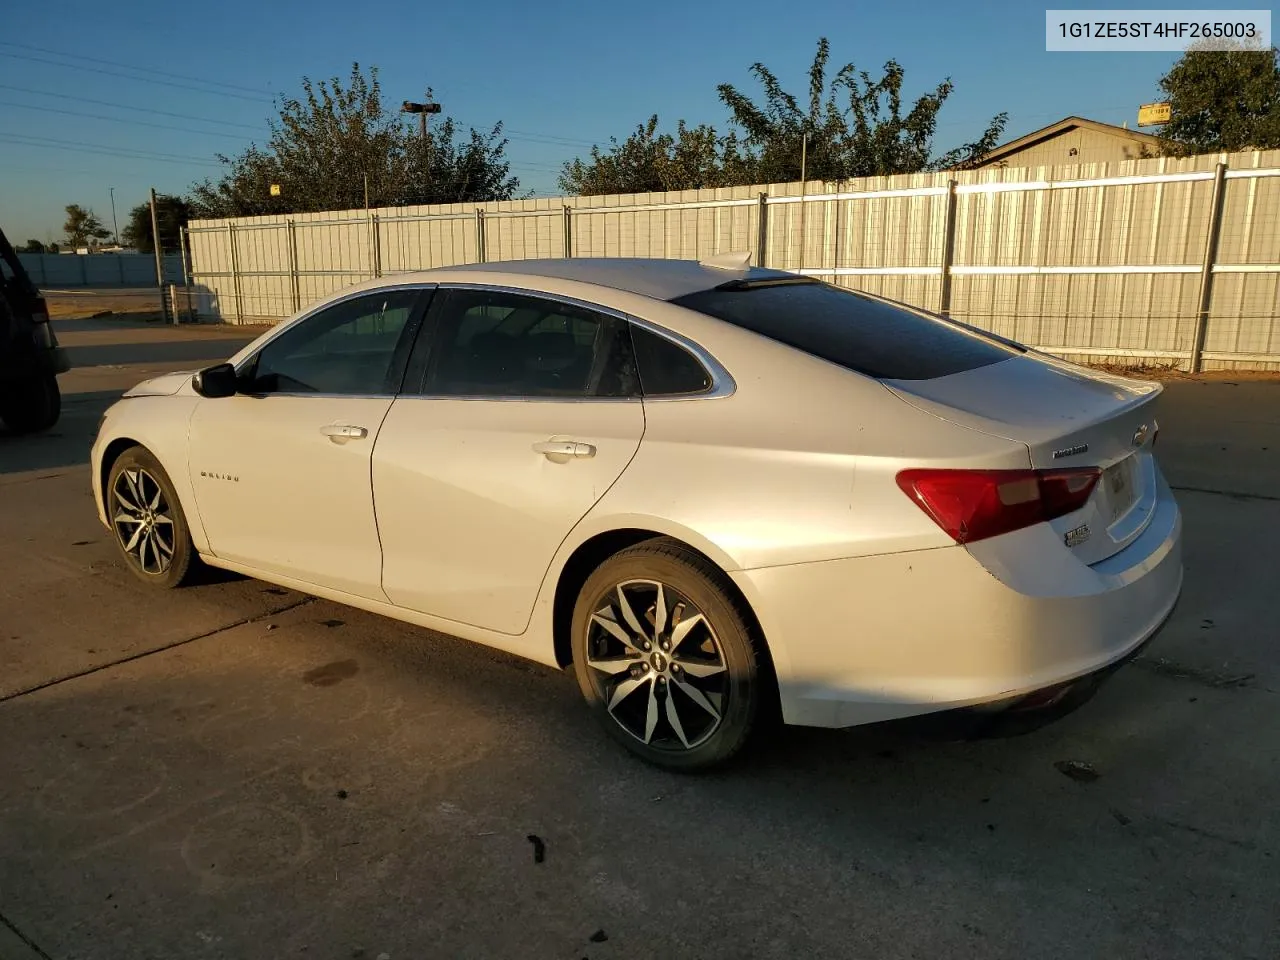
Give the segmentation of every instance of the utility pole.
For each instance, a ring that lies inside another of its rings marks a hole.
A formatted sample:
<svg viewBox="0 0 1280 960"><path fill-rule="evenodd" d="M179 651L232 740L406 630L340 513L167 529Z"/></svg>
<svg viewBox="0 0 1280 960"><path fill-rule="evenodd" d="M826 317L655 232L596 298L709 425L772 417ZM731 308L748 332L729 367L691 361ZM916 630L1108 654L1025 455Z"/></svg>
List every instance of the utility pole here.
<svg viewBox="0 0 1280 960"><path fill-rule="evenodd" d="M169 307L164 295L164 269L162 247L158 225L157 202L157 195L153 186L150 190L150 212L157 286L161 292L161 302L165 322L169 323Z"/></svg>
<svg viewBox="0 0 1280 960"><path fill-rule="evenodd" d="M113 232L115 245L119 247L120 243L116 213L116 207L114 201L114 188L113 186L109 188L113 222Z"/></svg>

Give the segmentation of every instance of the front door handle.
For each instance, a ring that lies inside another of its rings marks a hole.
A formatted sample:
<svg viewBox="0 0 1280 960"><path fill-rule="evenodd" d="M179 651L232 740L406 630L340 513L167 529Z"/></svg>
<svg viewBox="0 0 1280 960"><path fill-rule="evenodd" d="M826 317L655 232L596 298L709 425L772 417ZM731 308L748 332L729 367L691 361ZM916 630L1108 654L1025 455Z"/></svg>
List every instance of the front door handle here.
<svg viewBox="0 0 1280 960"><path fill-rule="evenodd" d="M362 439L368 436L368 429L362 426L342 424L328 424L320 428L321 433L336 442L349 439Z"/></svg>
<svg viewBox="0 0 1280 960"><path fill-rule="evenodd" d="M596 447L590 443L568 440L548 440L533 443L532 450L543 455L553 462L562 463L574 458L592 458L596 452Z"/></svg>

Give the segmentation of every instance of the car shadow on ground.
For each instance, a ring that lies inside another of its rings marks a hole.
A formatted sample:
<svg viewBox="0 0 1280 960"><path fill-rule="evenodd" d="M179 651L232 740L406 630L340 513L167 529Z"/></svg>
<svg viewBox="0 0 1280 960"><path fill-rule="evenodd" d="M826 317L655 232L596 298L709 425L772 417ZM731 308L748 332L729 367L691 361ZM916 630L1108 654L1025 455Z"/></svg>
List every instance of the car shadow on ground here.
<svg viewBox="0 0 1280 960"><path fill-rule="evenodd" d="M15 434L0 423L0 475L50 470L87 465L98 421L102 414L121 394L117 389L63 394L62 413L57 423L50 430L33 434Z"/></svg>
<svg viewBox="0 0 1280 960"><path fill-rule="evenodd" d="M214 364L228 359L254 338L226 336L214 339L126 342L68 346L67 351L73 368L131 364L172 363L188 363L195 367Z"/></svg>

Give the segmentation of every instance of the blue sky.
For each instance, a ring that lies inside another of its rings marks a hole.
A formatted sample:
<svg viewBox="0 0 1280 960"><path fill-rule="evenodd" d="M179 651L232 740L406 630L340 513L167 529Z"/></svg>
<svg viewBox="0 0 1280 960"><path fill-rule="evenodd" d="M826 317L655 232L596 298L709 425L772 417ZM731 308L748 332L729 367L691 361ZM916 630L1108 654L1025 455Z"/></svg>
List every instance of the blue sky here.
<svg viewBox="0 0 1280 960"><path fill-rule="evenodd" d="M642 4L438 0L408 4L354 4L332 0L231 0L191 4L142 0L9 4L0 36L0 224L13 241L59 239L64 205L74 202L92 207L111 227L110 186L121 218L155 186L160 192L183 192L192 182L218 173L213 156L265 140L273 93L294 93L303 74L318 79L347 74L352 61L379 68L387 101L420 97L429 84L447 112L465 125L507 124L511 162L525 189L554 194L558 165L612 135L623 136L654 111L671 127L677 119L725 125L715 86L727 81L756 94L747 69L759 59L779 74L787 89L802 95L817 37L830 37L833 65L851 61L875 74L889 57L903 63L909 94L923 93L949 74L957 88L942 111L935 147L940 151L977 135L994 112L1008 111L1010 139L1070 114L1133 125L1138 105L1156 99L1156 81L1177 56L1169 53L1047 53L1044 49L1044 6L1014 2L978 5L912 2L703 3L651 0ZM130 64L162 73L138 73L115 65Z"/></svg>

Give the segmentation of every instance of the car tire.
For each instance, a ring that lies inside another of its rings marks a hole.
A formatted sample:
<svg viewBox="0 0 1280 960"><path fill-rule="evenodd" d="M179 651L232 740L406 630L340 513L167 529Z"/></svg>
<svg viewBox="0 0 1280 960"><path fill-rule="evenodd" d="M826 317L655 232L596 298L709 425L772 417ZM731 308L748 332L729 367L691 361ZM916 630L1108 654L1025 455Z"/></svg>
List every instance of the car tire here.
<svg viewBox="0 0 1280 960"><path fill-rule="evenodd" d="M61 408L60 391L55 374L39 373L6 385L0 391L0 418L11 431L18 434L41 432L54 426L60 418Z"/></svg>
<svg viewBox="0 0 1280 960"><path fill-rule="evenodd" d="M761 639L754 635L753 620L721 571L689 546L661 537L623 550L603 562L587 579L574 606L571 637L574 668L583 697L610 735L639 757L658 766L681 771L703 770L726 762L746 744L764 704L772 681Z"/></svg>
<svg viewBox="0 0 1280 960"><path fill-rule="evenodd" d="M159 588L174 588L188 582L198 565L198 559L181 506L171 480L154 455L140 445L124 451L111 466L104 495L116 545L130 571L143 582Z"/></svg>

